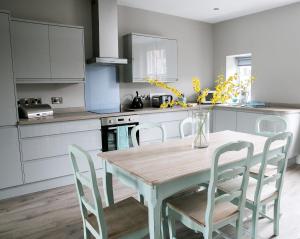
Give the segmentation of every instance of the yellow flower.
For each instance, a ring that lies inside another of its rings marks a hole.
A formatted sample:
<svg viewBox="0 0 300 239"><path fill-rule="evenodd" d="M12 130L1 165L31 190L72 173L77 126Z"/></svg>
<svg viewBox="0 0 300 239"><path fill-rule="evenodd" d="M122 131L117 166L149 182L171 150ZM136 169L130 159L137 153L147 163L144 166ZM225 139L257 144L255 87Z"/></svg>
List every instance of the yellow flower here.
<svg viewBox="0 0 300 239"><path fill-rule="evenodd" d="M192 83L194 91L197 93L198 93L202 90L201 89L200 79L196 77L193 77L192 79Z"/></svg>
<svg viewBox="0 0 300 239"><path fill-rule="evenodd" d="M155 79L148 78L147 80L150 84L155 86L161 88L171 91L172 93L178 97L182 97L183 93L175 88L168 85L167 84Z"/></svg>

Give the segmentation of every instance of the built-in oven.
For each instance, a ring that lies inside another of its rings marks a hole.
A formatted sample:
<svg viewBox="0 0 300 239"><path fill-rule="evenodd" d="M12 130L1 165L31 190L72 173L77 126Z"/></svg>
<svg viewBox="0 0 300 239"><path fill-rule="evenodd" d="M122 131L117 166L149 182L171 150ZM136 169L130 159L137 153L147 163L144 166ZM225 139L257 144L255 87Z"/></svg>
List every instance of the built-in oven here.
<svg viewBox="0 0 300 239"><path fill-rule="evenodd" d="M117 127L126 125L128 128L128 138L129 146L133 148L131 137L131 132L133 128L134 127L139 124L139 116L137 115L130 115L126 116L119 116L113 117L101 118L102 144L102 150L103 152L117 150L117 136L118 138L117 131ZM137 133L137 139L139 143L139 133Z"/></svg>

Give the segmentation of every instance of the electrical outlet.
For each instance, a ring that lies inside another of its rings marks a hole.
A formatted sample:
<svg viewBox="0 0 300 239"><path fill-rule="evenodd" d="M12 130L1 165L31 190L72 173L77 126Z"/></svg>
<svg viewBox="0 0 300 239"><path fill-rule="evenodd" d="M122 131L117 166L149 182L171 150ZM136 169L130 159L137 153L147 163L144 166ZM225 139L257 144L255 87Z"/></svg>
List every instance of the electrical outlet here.
<svg viewBox="0 0 300 239"><path fill-rule="evenodd" d="M61 97L51 97L51 103L54 104L62 104L63 102L63 98Z"/></svg>

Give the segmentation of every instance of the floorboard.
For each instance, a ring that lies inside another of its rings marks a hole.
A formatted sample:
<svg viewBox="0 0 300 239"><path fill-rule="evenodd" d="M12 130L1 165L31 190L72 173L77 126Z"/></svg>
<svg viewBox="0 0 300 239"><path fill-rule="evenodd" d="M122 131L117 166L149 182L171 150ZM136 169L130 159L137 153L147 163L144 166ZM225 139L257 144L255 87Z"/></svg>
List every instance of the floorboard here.
<svg viewBox="0 0 300 239"><path fill-rule="evenodd" d="M0 201L0 239L36 239L40 238L47 239L63 239L67 238L78 239L83 238L82 227L82 223L74 185L72 185L58 188L10 199ZM288 169L285 179L284 189L282 195L282 215L280 223L280 239L300 239L300 229L299 225L300 215L300 166L296 165ZM114 189L115 199L118 201L129 196L135 195L134 191L114 180ZM262 219L259 226L259 238L262 239L272 238L272 225L269 221ZM187 229L182 225L178 225L178 239L199 239L201 236ZM249 228L251 220L251 214L245 223L245 238L249 238ZM234 233L234 227L228 226L222 230L228 237ZM99 183L100 193L102 193L102 185L100 180Z"/></svg>

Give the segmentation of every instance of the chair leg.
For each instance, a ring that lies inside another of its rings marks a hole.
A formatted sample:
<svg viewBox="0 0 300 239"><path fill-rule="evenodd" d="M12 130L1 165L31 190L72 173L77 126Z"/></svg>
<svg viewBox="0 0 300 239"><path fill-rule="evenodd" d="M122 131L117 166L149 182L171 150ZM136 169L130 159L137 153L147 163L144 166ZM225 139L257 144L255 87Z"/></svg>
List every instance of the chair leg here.
<svg viewBox="0 0 300 239"><path fill-rule="evenodd" d="M204 239L212 239L213 237L213 231L209 229L207 229L207 230L204 234Z"/></svg>
<svg viewBox="0 0 300 239"><path fill-rule="evenodd" d="M237 220L236 224L237 238L237 239L241 239L242 238L243 228L243 218L241 217Z"/></svg>
<svg viewBox="0 0 300 239"><path fill-rule="evenodd" d="M162 204L162 238L169 238L168 229L168 224L167 209L166 204L164 201Z"/></svg>
<svg viewBox="0 0 300 239"><path fill-rule="evenodd" d="M143 195L138 193L140 203L143 204L144 204L144 196Z"/></svg>
<svg viewBox="0 0 300 239"><path fill-rule="evenodd" d="M280 204L279 199L276 199L274 205L274 234L275 236L279 236L279 227L280 211Z"/></svg>
<svg viewBox="0 0 300 239"><path fill-rule="evenodd" d="M91 238L91 234L89 230L84 226L83 231L84 229L84 239L90 239Z"/></svg>
<svg viewBox="0 0 300 239"><path fill-rule="evenodd" d="M267 211L267 205L266 204L262 206L262 213L266 215Z"/></svg>
<svg viewBox="0 0 300 239"><path fill-rule="evenodd" d="M256 239L257 237L258 224L259 216L259 209L260 208L256 207L253 209L252 220L252 226L251 235L251 239Z"/></svg>
<svg viewBox="0 0 300 239"><path fill-rule="evenodd" d="M172 216L168 215L168 219L166 220L168 220L169 234L169 238L172 239L176 239L176 229L175 218Z"/></svg>

